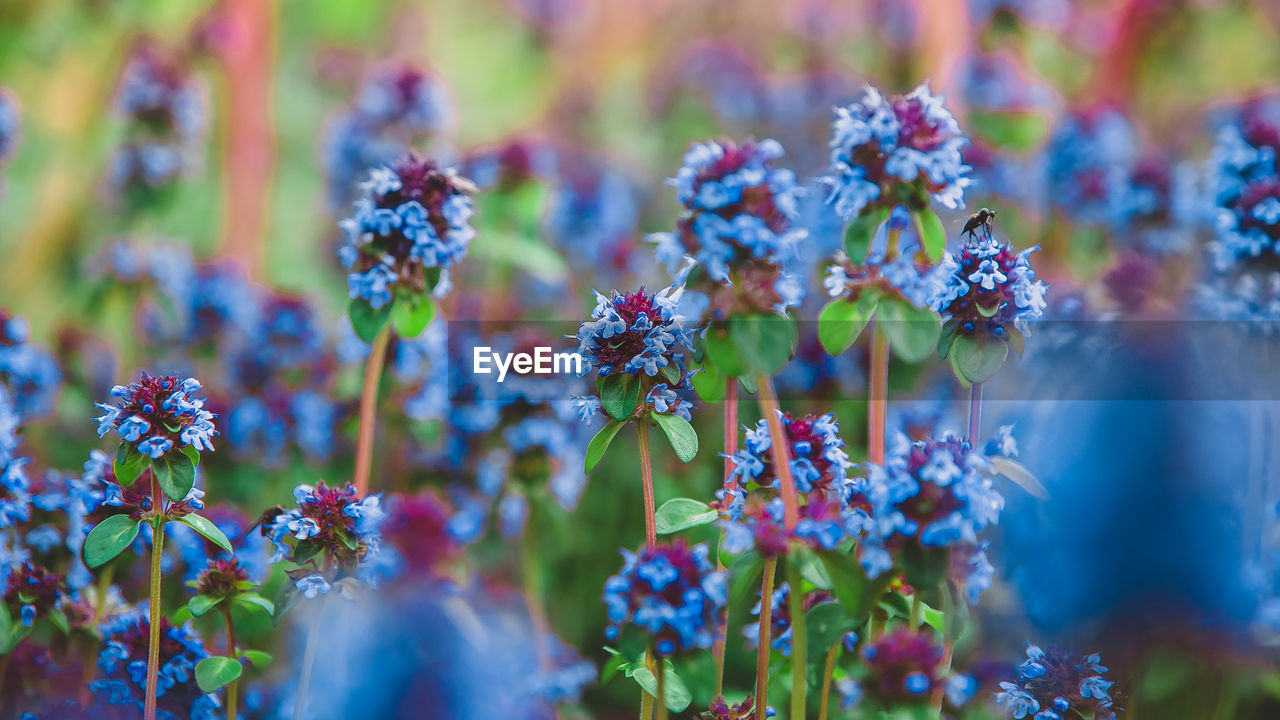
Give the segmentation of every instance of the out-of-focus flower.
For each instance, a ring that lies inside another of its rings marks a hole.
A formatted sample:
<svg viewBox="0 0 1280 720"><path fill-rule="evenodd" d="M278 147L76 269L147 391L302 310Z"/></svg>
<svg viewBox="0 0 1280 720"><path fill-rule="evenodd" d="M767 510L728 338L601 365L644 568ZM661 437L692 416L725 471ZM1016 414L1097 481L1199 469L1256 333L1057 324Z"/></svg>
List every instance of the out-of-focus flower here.
<svg viewBox="0 0 1280 720"><path fill-rule="evenodd" d="M7 587L2 599L7 606L6 611L11 619L16 620L24 627L31 627L38 618L45 617L59 606L64 592L65 585L62 577L43 567L26 562L9 572Z"/></svg>
<svg viewBox="0 0 1280 720"><path fill-rule="evenodd" d="M837 109L830 142L829 200L841 217L851 220L874 206L889 208L903 203L910 211L927 208L931 198L949 208L963 207L963 193L970 181L967 176L969 169L962 160L961 148L968 142L954 117L944 105L942 96L933 94L927 85L921 85L906 95L886 98L873 88L867 86L858 102Z"/></svg>
<svg viewBox="0 0 1280 720"><path fill-rule="evenodd" d="M100 626L103 644L97 660L98 676L87 685L95 695L97 713L109 718L135 716L143 711L146 687L149 622L144 612L136 611L111 617ZM174 626L162 617L158 678L156 693L158 711L177 718L189 717L193 720L214 720L220 705L217 697L200 691L195 679L195 665L209 655L198 635L187 626Z"/></svg>
<svg viewBox="0 0 1280 720"><path fill-rule="evenodd" d="M900 627L865 645L861 651L869 672L862 682L857 697L870 699L882 706L889 707L899 704L911 704L928 703L933 690L940 688L946 689L948 684L942 665L943 648L936 643L930 631L914 631L904 627ZM957 693L949 693L956 699L968 699Z"/></svg>
<svg viewBox="0 0 1280 720"><path fill-rule="evenodd" d="M660 655L670 655L678 651L710 647L718 631L720 611L727 601L727 580L724 571L717 571L709 558L709 548L704 543L689 548L683 541L643 549L636 555L623 549L624 567L605 582L603 597L610 624L605 635L616 638L624 625L634 625L653 638L655 651Z"/></svg>
<svg viewBox="0 0 1280 720"><path fill-rule="evenodd" d="M790 656L792 644L792 626L791 610L789 602L790 588L789 584L784 582L772 592L771 633L771 647L786 656ZM834 597L827 590L815 589L806 593L803 602L804 611L807 612L822 603L834 601ZM759 622L750 622L743 627L743 634L753 646L758 645L759 631ZM841 641L846 648L853 649L858 639L858 633L850 631L842 637ZM761 611L762 602L758 600L752 610L752 614L758 616Z"/></svg>
<svg viewBox="0 0 1280 720"><path fill-rule="evenodd" d="M352 215L340 223L347 237L339 252L339 258L349 271L348 284L350 297L363 299L376 309L393 300L393 291L417 297L425 296L442 297L450 288L449 269L463 257L475 232L469 223L474 209L468 193L469 184L449 169L438 168L432 161L409 155L386 166L375 168L362 187L362 196L355 203Z"/></svg>
<svg viewBox="0 0 1280 720"><path fill-rule="evenodd" d="M197 147L203 135L205 123L204 98L188 69L180 63L163 57L155 47L144 43L137 48L125 69L115 100L115 111L127 120L128 139L115 153L110 161L109 180L117 193L139 188L154 190L166 186L180 175L193 169L197 161Z"/></svg>
<svg viewBox="0 0 1280 720"><path fill-rule="evenodd" d="M305 579L315 576L331 585L349 576L372 581L377 579L364 572L379 555L382 545L381 529L386 515L380 505L381 493L358 498L354 486L329 488L322 480L315 485L298 485L293 493L299 507L281 511L262 525L262 532L273 544L276 549L271 561L289 560L299 565L299 569L290 572L290 578L310 598L317 592L327 592L319 582Z"/></svg>
<svg viewBox="0 0 1280 720"><path fill-rule="evenodd" d="M9 399L17 413L28 420L45 414L51 410L59 389L62 377L58 364L51 354L28 341L28 326L24 318L12 316L0 309L0 384L8 389Z"/></svg>
<svg viewBox="0 0 1280 720"><path fill-rule="evenodd" d="M156 376L143 372L138 379L127 386L113 386L110 394L119 404L97 404L106 413L97 419L99 437L114 429L124 442L134 445L139 452L153 459L159 459L169 452L188 445L196 451L213 450L212 438L219 433L214 426L212 413L204 409L204 401L194 395L203 387L194 377L180 380L177 374Z"/></svg>
<svg viewBox="0 0 1280 720"><path fill-rule="evenodd" d="M1051 647L1045 649L1029 644L1026 651L1027 659L1017 667L1017 679L1013 682L1000 682L1001 691L994 696L1005 717L1020 720L1027 718L1038 720L1061 720L1074 714L1106 720L1112 720L1116 717L1112 689L1115 683L1104 678L1108 669L1100 665L1101 659L1099 654L1080 656Z"/></svg>
<svg viewBox="0 0 1280 720"><path fill-rule="evenodd" d="M333 120L325 135L323 154L329 185L330 201L336 209L350 203L359 182L363 181L371 170L391 162L425 139L444 130L450 120L451 111L445 89L440 82L412 66L402 64L379 67L365 80L350 108Z"/></svg>
<svg viewBox="0 0 1280 720"><path fill-rule="evenodd" d="M800 258L799 245L808 232L798 225L798 201L802 191L791 171L774 167L774 162L784 154L781 145L772 139L756 143L707 142L692 145L684 156L683 165L671 181L683 210L676 232L653 233L648 239L655 244L658 260L690 281L690 289L712 296L711 303L720 314L738 307L750 311L784 311L802 301L805 287L794 266ZM691 258L700 276L690 278L686 258Z"/></svg>

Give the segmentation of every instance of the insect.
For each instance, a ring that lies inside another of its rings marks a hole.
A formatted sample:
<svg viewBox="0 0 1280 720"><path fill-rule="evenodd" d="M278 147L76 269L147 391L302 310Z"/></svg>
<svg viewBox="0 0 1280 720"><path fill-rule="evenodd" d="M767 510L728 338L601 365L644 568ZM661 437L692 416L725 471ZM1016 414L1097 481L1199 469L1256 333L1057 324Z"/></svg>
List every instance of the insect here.
<svg viewBox="0 0 1280 720"><path fill-rule="evenodd" d="M978 212L969 217L963 229L962 234L966 234L972 238L980 231L983 237L987 238L991 238L991 225L996 216L996 212L984 207Z"/></svg>
<svg viewBox="0 0 1280 720"><path fill-rule="evenodd" d="M261 534L265 537L269 535L269 526L274 522L276 517L284 512L284 508L278 505L263 512L254 523L244 530L245 537L255 529L253 528L258 528Z"/></svg>

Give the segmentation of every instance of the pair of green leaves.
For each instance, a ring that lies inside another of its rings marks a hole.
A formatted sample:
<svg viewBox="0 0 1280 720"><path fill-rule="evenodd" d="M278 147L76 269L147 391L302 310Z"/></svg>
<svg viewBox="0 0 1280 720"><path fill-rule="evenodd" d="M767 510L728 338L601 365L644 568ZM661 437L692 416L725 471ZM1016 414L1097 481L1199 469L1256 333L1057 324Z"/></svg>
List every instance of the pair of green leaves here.
<svg viewBox="0 0 1280 720"><path fill-rule="evenodd" d="M178 502L186 498L194 484L196 468L200 459L199 452L189 445L182 446L180 452L170 451L155 459L139 451L133 442L123 442L119 445L113 468L118 483L125 487L132 486L146 469L150 468L160 488L171 501Z"/></svg>
<svg viewBox="0 0 1280 720"><path fill-rule="evenodd" d="M858 263L864 263L879 228L889 219L890 209L880 205L866 210L853 220L846 229L845 238L845 251L850 259ZM936 264L942 259L946 244L946 233L942 221L932 209L926 208L912 213L914 222L923 250L931 262ZM896 252L899 248L887 248Z"/></svg>
<svg viewBox="0 0 1280 720"><path fill-rule="evenodd" d="M85 538L83 549L84 560L89 568L96 568L112 560L127 548L137 537L142 520L134 518L127 514L117 514L109 517L98 523ZM210 520L194 512L172 519L188 526L229 554L233 552L230 542L222 531Z"/></svg>
<svg viewBox="0 0 1280 720"><path fill-rule="evenodd" d="M934 352L941 329L940 318L931 309L917 307L903 298L886 297L875 291L862 292L857 299L838 298L832 301L821 311L818 322L818 337L825 350L832 355L842 354L854 344L874 315L878 332L883 332L894 354L906 362L919 363Z"/></svg>
<svg viewBox="0 0 1280 720"><path fill-rule="evenodd" d="M391 302L385 303L378 308L374 308L363 298L353 298L348 307L348 315L357 337L367 343L373 343L379 334L390 321L398 337L413 338L421 334L433 318L436 311L435 303L431 299L408 295L395 297Z"/></svg>
<svg viewBox="0 0 1280 720"><path fill-rule="evenodd" d="M658 413L654 412L646 417L637 418L637 422L647 422L650 416L662 430L672 448L681 462L687 463L693 460L697 453L699 445L697 433L690 423L677 415ZM613 440L626 422L612 419L594 436L588 445L584 462L584 473L590 473L599 464Z"/></svg>
<svg viewBox="0 0 1280 720"><path fill-rule="evenodd" d="M274 615L274 603L258 594L251 592L234 595L230 601L235 605L249 610L265 612L269 617ZM197 595L188 601L187 609L193 617L201 617L224 602L224 598L204 595Z"/></svg>
<svg viewBox="0 0 1280 720"><path fill-rule="evenodd" d="M623 672L626 677L631 678L651 697L657 698L657 679L655 673L648 666L647 654L643 653L635 660L628 660L619 650L609 647L603 648L612 656L601 672L601 684L606 683L619 672ZM692 694L684 680L677 672L672 662L668 659L662 658L664 678L663 699L664 704L670 712L680 713L687 709L692 701Z"/></svg>

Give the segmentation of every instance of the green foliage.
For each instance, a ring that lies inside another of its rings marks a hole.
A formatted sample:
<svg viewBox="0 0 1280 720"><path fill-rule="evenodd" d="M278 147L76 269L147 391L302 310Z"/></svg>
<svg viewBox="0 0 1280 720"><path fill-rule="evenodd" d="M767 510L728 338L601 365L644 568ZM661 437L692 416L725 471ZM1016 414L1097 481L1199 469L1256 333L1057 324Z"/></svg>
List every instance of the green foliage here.
<svg viewBox="0 0 1280 720"><path fill-rule="evenodd" d="M194 484L195 476L195 466L190 457L183 453L168 452L158 459L152 461L151 467L157 483L162 491L171 501L178 502L186 498Z"/></svg>
<svg viewBox="0 0 1280 720"><path fill-rule="evenodd" d="M435 304L431 299L424 297L401 296L394 302L391 317L394 329L397 335L403 338L415 338L422 333L434 317L436 310Z"/></svg>
<svg viewBox="0 0 1280 720"><path fill-rule="evenodd" d="M706 329L704 341L707 356L711 363L720 369L724 376L731 377L743 375L747 370L746 365L732 336L729 324L724 322L714 322Z"/></svg>
<svg viewBox="0 0 1280 720"><path fill-rule="evenodd" d="M601 461L614 438L625 423L617 420L611 420L599 430L589 443L585 456L584 473L590 473Z"/></svg>
<svg viewBox="0 0 1280 720"><path fill-rule="evenodd" d="M1008 344L1001 339L980 339L970 335L956 335L950 349L950 358L957 377L969 384L983 383L991 379L1003 365L1008 355Z"/></svg>
<svg viewBox="0 0 1280 720"><path fill-rule="evenodd" d="M747 367L757 372L772 376L778 373L792 357L798 340L798 329L794 320L788 317L755 313L747 315L734 315L729 321L729 334L738 353Z"/></svg>
<svg viewBox="0 0 1280 720"><path fill-rule="evenodd" d="M237 659L220 656L211 656L200 661L195 668L195 678L200 689L206 693L211 693L239 678L243 670L241 663Z"/></svg>
<svg viewBox="0 0 1280 720"><path fill-rule="evenodd" d="M825 306L819 314L817 332L820 343L828 354L839 355L848 350L857 340L875 312L879 297L878 293L862 292L856 301L842 297L834 299Z"/></svg>
<svg viewBox="0 0 1280 720"><path fill-rule="evenodd" d="M846 633L859 627L860 623L850 616L845 607L837 602L822 602L809 609L805 614L805 623L808 636L807 658L811 662L818 660L828 651L830 647L840 641Z"/></svg>
<svg viewBox="0 0 1280 720"><path fill-rule="evenodd" d="M663 431L676 455L684 463L691 462L696 456L699 447L698 436L691 424L680 416L655 412L650 415Z"/></svg>
<svg viewBox="0 0 1280 720"><path fill-rule="evenodd" d="M1007 149L1016 152L1027 152L1040 146L1048 136L1050 121L1046 115L1029 111L978 111L970 114L969 123L973 133L994 147Z"/></svg>
<svg viewBox="0 0 1280 720"><path fill-rule="evenodd" d="M600 380L599 387L602 407L614 419L624 421L631 418L640 401L641 387L641 375L624 372L616 372Z"/></svg>
<svg viewBox="0 0 1280 720"><path fill-rule="evenodd" d="M119 514L108 517L96 525L85 538L83 552L86 565L91 568L99 567L117 556L134 541L139 531L139 522L126 514Z"/></svg>
<svg viewBox="0 0 1280 720"><path fill-rule="evenodd" d="M670 660L663 658L664 675L663 702L670 711L679 713L688 708L692 701L692 694ZM657 695L657 679L654 673L646 666L642 664L633 664L626 672L627 676L633 678L645 692L656 699Z"/></svg>
<svg viewBox="0 0 1280 720"><path fill-rule="evenodd" d="M893 352L899 359L912 363L917 363L934 353L941 328L940 318L930 309L917 307L905 299L895 298L887 298L880 301L876 310L878 322L877 326L886 336Z"/></svg>
<svg viewBox="0 0 1280 720"><path fill-rule="evenodd" d="M229 541L223 532L212 522L195 512L177 518L177 521L189 526L198 533L228 553L234 552Z"/></svg>
<svg viewBox="0 0 1280 720"><path fill-rule="evenodd" d="M366 343L372 343L387 324L391 317L396 301L387 302L375 310L364 298L353 298L348 305L348 315L354 331L359 338Z"/></svg>
<svg viewBox="0 0 1280 720"><path fill-rule="evenodd" d="M864 622L891 579L891 573L884 573L875 579L869 579L855 558L849 554L833 551L822 551L817 553L831 580L833 594L846 611L849 618L858 623Z"/></svg>
<svg viewBox="0 0 1280 720"><path fill-rule="evenodd" d="M914 221L923 248L930 261L935 264L941 261L946 247L946 232L942 222L936 213L929 208L912 212Z"/></svg>
<svg viewBox="0 0 1280 720"><path fill-rule="evenodd" d="M674 498L665 502L655 513L655 521L657 534L671 534L684 530L709 524L715 521L718 517L718 512L712 509L705 503L687 498Z"/></svg>
<svg viewBox="0 0 1280 720"><path fill-rule="evenodd" d="M203 595L197 595L188 601L187 607L193 617L201 617L222 602L222 598Z"/></svg>
<svg viewBox="0 0 1280 720"><path fill-rule="evenodd" d="M718 402L724 398L726 391L726 377L718 366L711 362L706 362L701 367L701 371L692 376L691 383L699 398L708 403Z"/></svg>
<svg viewBox="0 0 1280 720"><path fill-rule="evenodd" d="M146 469L150 463L150 458L137 450L135 444L130 442L121 442L118 448L116 458L113 465L113 469L117 483L124 487L130 487Z"/></svg>
<svg viewBox="0 0 1280 720"><path fill-rule="evenodd" d="M847 228L844 237L844 247L847 256L856 263L862 263L865 259L878 229L889 216L889 208L880 206L865 210L854 219Z"/></svg>
<svg viewBox="0 0 1280 720"><path fill-rule="evenodd" d="M267 652L256 650L244 650L239 653L240 658L246 659L259 669L267 668L273 661L273 656Z"/></svg>

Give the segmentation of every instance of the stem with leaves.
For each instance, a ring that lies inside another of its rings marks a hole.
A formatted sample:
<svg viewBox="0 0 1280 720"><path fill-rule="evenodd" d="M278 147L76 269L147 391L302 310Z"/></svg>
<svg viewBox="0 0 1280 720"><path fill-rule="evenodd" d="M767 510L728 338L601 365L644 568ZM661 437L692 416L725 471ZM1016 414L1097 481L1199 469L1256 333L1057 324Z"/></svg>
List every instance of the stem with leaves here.
<svg viewBox="0 0 1280 720"><path fill-rule="evenodd" d="M777 557L770 557L765 560L761 590L761 608L759 620L756 678L756 720L765 720L766 715L769 663L772 641L771 635L772 623L772 594L777 561Z"/></svg>
<svg viewBox="0 0 1280 720"><path fill-rule="evenodd" d="M377 401L380 381L390 336L391 328L389 324L381 329L373 342L367 362L360 401L358 434L354 475L354 483L359 497L368 494L370 480Z"/></svg>
<svg viewBox="0 0 1280 720"><path fill-rule="evenodd" d="M155 720L157 706L157 691L159 660L161 612L161 563L163 550L164 528L165 517L163 511L165 499L152 471L151 478L151 490L153 507L155 512L152 522L153 535L150 568L149 593L149 641L144 712L144 720Z"/></svg>
<svg viewBox="0 0 1280 720"><path fill-rule="evenodd" d="M239 656L236 647L234 628L230 606L230 602L222 602L222 613L226 626L226 648L227 656L238 661ZM238 679L232 681L226 686L225 699L227 720L236 720L237 716L238 692Z"/></svg>
<svg viewBox="0 0 1280 720"><path fill-rule="evenodd" d="M639 445L644 501L646 540L647 547L652 548L657 546L656 511L653 481L653 473L650 454L648 418L642 418L635 422L639 438Z"/></svg>

